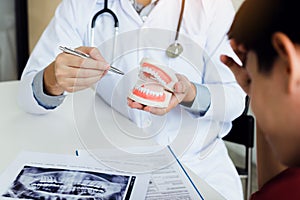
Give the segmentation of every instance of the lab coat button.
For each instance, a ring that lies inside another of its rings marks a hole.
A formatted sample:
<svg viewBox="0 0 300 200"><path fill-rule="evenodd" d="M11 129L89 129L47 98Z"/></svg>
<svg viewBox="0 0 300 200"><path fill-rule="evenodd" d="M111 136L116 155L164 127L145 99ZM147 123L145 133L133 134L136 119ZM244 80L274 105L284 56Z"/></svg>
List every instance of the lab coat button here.
<svg viewBox="0 0 300 200"><path fill-rule="evenodd" d="M146 21L148 17L145 15L146 16L142 16L142 19L144 23Z"/></svg>
<svg viewBox="0 0 300 200"><path fill-rule="evenodd" d="M145 127L149 127L151 125L152 121L153 120L147 119L143 121L143 125L144 129Z"/></svg>

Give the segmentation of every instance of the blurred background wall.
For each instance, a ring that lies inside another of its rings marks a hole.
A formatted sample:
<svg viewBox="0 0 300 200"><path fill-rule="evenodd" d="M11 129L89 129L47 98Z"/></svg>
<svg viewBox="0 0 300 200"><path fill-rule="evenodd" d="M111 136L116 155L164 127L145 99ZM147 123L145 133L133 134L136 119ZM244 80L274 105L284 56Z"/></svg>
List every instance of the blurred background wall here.
<svg viewBox="0 0 300 200"><path fill-rule="evenodd" d="M28 6L29 36L29 46L30 52L31 52L42 33L50 21L54 14L55 10L57 6L61 1L62 0L28 0Z"/></svg>
<svg viewBox="0 0 300 200"><path fill-rule="evenodd" d="M16 51L16 32L15 9L15 5L14 1L10 0L0 0L0 81L5 81L10 80L17 79L17 72Z"/></svg>

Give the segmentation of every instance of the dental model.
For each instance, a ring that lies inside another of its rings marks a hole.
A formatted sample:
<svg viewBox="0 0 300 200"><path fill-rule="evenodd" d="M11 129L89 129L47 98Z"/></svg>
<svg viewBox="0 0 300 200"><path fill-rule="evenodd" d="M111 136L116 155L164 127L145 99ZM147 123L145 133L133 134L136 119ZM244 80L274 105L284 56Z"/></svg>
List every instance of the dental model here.
<svg viewBox="0 0 300 200"><path fill-rule="evenodd" d="M128 97L133 100L144 105L155 107L163 108L168 106L170 100L172 95L174 85L178 80L173 70L167 67L160 64L156 61L148 58L143 58L140 64L139 79L132 90L129 93Z"/></svg>

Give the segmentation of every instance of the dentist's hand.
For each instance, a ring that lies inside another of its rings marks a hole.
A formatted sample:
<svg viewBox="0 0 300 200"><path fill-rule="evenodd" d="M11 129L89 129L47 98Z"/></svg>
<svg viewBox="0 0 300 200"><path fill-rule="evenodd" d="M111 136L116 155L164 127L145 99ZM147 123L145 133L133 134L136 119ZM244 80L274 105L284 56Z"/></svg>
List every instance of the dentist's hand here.
<svg viewBox="0 0 300 200"><path fill-rule="evenodd" d="M243 45L239 44L234 40L232 39L230 42L232 48L236 54L239 58L242 63L242 66L235 62L235 60L225 55L221 55L221 57L220 58L223 63L229 67L235 76L236 79L238 83L247 94L249 95L249 90L251 82L251 81L250 77L245 66L246 64L248 51L246 49Z"/></svg>
<svg viewBox="0 0 300 200"><path fill-rule="evenodd" d="M196 95L196 88L185 76L180 74L176 74L178 81L174 86L174 93L173 93L169 104L168 107L164 108L160 108L148 106L143 105L130 99L128 99L128 106L132 108L143 110L151 113L157 115L163 115L169 112L179 104L179 103L184 102L186 103L191 102L195 99Z"/></svg>
<svg viewBox="0 0 300 200"><path fill-rule="evenodd" d="M65 53L60 53L56 58L44 71L44 91L46 94L55 96L60 95L65 91L70 92L74 92L85 89L91 86L100 80L107 72L110 66L104 59L98 49L93 47L80 47L75 50L80 51L89 55L92 59L89 58L87 59Z"/></svg>

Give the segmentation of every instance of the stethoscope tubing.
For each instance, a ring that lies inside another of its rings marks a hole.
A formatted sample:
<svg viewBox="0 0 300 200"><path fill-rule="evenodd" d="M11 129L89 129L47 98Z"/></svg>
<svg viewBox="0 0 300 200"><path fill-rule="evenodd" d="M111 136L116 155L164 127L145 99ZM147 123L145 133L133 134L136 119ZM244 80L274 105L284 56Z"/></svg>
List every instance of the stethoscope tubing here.
<svg viewBox="0 0 300 200"><path fill-rule="evenodd" d="M91 23L91 29L90 44L91 46L95 46L94 41L95 35L95 31L94 31L98 17L105 13L107 13L111 15L113 17L114 21L114 43L113 56L115 55L116 47L116 43L119 27L119 21L117 16L113 11L108 8L108 0L104 0L104 8L97 12L93 17ZM178 42L179 35L183 18L183 16L185 8L185 0L182 0L179 18L178 20L175 38L174 45L180 45ZM155 4L157 4L158 0Z"/></svg>
<svg viewBox="0 0 300 200"><path fill-rule="evenodd" d="M97 12L93 17L91 23L91 36L90 45L92 46L96 45L94 44L94 40L95 36L94 29L96 25L96 22L99 16L100 16L105 13L108 13L113 17L114 21L115 37L117 36L119 27L119 21L117 16L113 11L108 8L108 0L105 0L104 3L104 8ZM114 43L116 40L115 38Z"/></svg>
<svg viewBox="0 0 300 200"><path fill-rule="evenodd" d="M182 22L184 12L185 8L185 0L182 0L181 8L178 22L177 27L175 39L175 42L177 42L179 37L179 34Z"/></svg>

